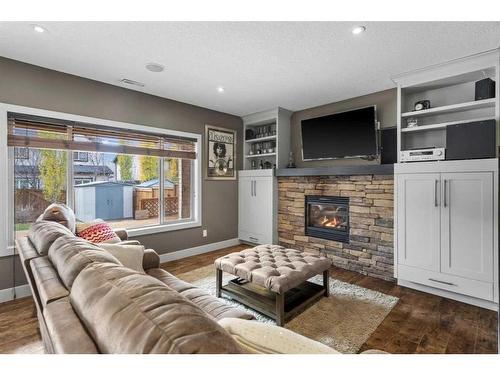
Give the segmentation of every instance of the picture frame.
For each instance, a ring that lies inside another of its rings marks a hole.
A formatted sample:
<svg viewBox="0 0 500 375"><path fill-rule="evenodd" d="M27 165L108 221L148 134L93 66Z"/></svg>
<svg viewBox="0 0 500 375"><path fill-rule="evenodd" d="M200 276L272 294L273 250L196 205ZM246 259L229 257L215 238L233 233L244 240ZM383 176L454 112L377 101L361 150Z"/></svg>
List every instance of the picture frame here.
<svg viewBox="0 0 500 375"><path fill-rule="evenodd" d="M236 180L236 149L237 131L207 124L205 126L205 180Z"/></svg>

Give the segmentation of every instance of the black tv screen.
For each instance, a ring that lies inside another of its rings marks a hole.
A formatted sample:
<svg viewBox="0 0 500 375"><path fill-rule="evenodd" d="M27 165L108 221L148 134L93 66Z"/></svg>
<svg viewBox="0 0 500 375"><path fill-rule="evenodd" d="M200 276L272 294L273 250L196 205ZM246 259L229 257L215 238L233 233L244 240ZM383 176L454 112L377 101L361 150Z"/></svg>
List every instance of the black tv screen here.
<svg viewBox="0 0 500 375"><path fill-rule="evenodd" d="M302 138L303 160L310 160L365 156L373 156L378 155L377 142L376 119L376 111L375 106L363 108L334 114L316 118L301 121Z"/></svg>

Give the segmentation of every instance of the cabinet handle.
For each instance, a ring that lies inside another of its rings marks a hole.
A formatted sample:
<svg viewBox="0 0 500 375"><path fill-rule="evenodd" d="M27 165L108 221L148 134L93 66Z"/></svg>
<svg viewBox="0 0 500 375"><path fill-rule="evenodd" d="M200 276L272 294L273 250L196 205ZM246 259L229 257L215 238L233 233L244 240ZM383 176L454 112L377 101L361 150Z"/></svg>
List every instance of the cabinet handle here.
<svg viewBox="0 0 500 375"><path fill-rule="evenodd" d="M254 196L256 197L257 196L257 192L256 187L257 187L256 182L256 180L254 180Z"/></svg>
<svg viewBox="0 0 500 375"><path fill-rule="evenodd" d="M434 193L434 203L435 207L438 207L437 194L438 196L437 188L438 190L438 181L436 178L435 182Z"/></svg>
<svg viewBox="0 0 500 375"><path fill-rule="evenodd" d="M249 181L251 182L251 196L253 196L253 180Z"/></svg>
<svg viewBox="0 0 500 375"><path fill-rule="evenodd" d="M428 279L428 280L451 286L456 286L456 284L448 282L435 279L431 278Z"/></svg>
<svg viewBox="0 0 500 375"><path fill-rule="evenodd" d="M249 235L249 239L254 242L258 243L259 242L258 238L257 238L250 236Z"/></svg>
<svg viewBox="0 0 500 375"><path fill-rule="evenodd" d="M443 200L444 207L447 207L447 181L445 178L444 183L444 190L443 195L444 193Z"/></svg>

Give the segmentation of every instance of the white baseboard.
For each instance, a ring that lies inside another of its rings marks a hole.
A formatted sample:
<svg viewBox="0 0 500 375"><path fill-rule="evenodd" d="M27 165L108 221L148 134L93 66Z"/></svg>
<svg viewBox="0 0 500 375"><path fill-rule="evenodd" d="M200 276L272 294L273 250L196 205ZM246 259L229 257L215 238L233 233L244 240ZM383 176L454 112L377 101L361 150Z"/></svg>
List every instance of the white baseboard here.
<svg viewBox="0 0 500 375"><path fill-rule="evenodd" d="M465 303L494 311L498 311L499 307L497 303L476 298L435 288L423 285L400 279L396 280L398 285L406 287L424 292L459 301Z"/></svg>
<svg viewBox="0 0 500 375"><path fill-rule="evenodd" d="M25 285L16 286L15 289L16 294L16 298L19 298L26 297L31 295L31 290L28 284L23 284ZM1 303L13 300L14 294L14 288L8 288L0 290L0 303Z"/></svg>
<svg viewBox="0 0 500 375"><path fill-rule="evenodd" d="M162 263L201 254L213 251L222 249L228 247L235 246L240 244L240 240L237 238L227 240L208 244L195 247L177 251L160 255L160 262Z"/></svg>

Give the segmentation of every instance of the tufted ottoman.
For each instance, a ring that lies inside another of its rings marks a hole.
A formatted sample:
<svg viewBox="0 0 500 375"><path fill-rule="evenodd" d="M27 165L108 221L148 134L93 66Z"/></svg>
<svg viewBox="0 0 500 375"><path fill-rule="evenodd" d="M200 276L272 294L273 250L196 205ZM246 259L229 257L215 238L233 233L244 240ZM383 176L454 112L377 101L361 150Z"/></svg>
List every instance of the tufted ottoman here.
<svg viewBox="0 0 500 375"><path fill-rule="evenodd" d="M277 245L260 245L253 248L229 254L215 260L217 297L221 297L222 293L276 320L277 325L283 326L285 321L299 313L323 296L329 296L329 269L332 263L328 258L282 247ZM323 274L323 285L312 283L306 280L321 273ZM226 285L222 285L222 277L224 272L237 276Z"/></svg>

